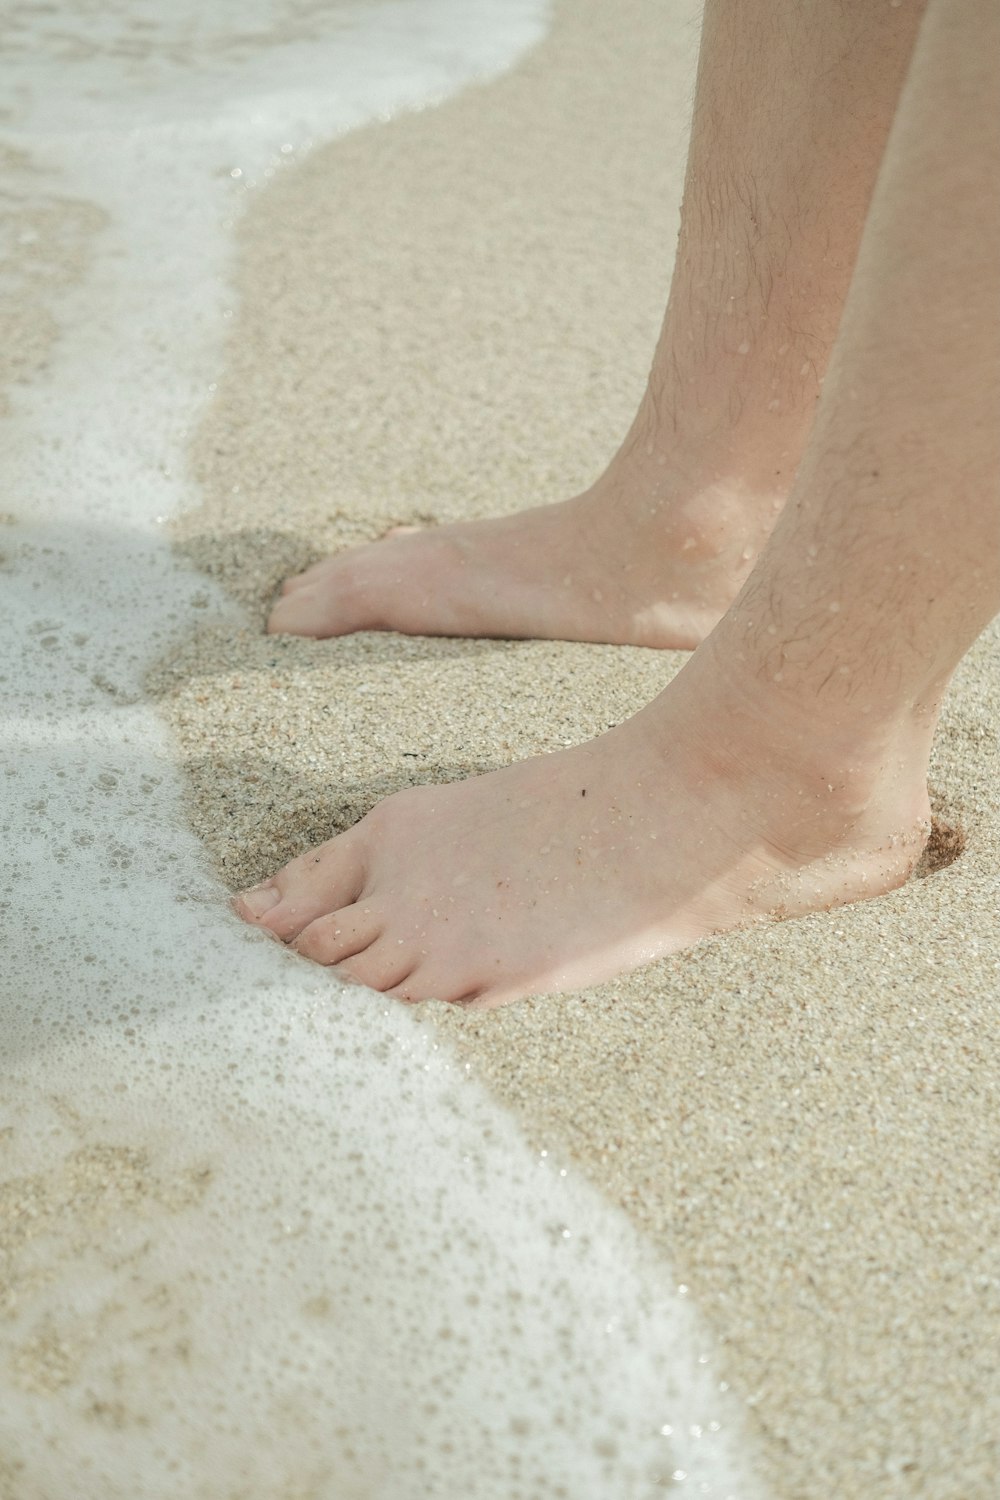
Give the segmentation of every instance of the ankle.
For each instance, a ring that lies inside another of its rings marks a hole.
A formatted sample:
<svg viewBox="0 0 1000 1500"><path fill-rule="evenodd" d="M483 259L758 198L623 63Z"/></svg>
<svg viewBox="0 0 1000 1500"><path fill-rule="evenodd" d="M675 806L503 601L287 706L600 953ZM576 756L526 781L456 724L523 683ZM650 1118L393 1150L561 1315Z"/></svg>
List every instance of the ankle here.
<svg viewBox="0 0 1000 1500"><path fill-rule="evenodd" d="M857 845L886 837L922 841L930 827L927 770L935 717L922 708L895 707L878 714L841 705L832 713L811 694L798 694L790 683L776 684L752 672L725 650L724 634L720 628L699 647L673 684L678 707L696 727L703 757L712 775L755 783L765 806L771 805L788 826L789 836L818 849L832 844Z"/></svg>
<svg viewBox="0 0 1000 1500"><path fill-rule="evenodd" d="M733 468L714 467L704 461L687 466L680 455L641 451L625 446L581 499L597 525L610 521L619 531L624 521L639 537L695 562L751 563L766 541L785 504L787 490L781 482L752 482Z"/></svg>

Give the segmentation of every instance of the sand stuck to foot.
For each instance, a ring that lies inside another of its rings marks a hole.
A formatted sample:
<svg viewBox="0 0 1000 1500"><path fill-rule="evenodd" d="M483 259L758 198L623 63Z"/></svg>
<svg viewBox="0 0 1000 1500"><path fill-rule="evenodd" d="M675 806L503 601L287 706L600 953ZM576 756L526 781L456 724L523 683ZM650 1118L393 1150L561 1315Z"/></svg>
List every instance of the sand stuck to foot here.
<svg viewBox="0 0 1000 1500"><path fill-rule="evenodd" d="M279 578L314 557L381 532L389 523L491 514L573 494L596 477L625 430L641 391L669 283L698 35L696 6L566 0L548 40L508 75L429 110L359 131L317 151L262 192L243 221L228 363L191 457L205 503L176 526L177 545L249 608L247 628L198 632L153 680L189 775L191 816L227 883L238 887L359 817L377 800L403 785L460 777L589 737L640 708L682 663L675 654L585 645L410 639L372 633L325 643L263 636L264 607ZM476 1015L430 1005L422 1012L511 1108L537 1144L563 1153L666 1253L721 1342L728 1379L750 1405L763 1477L775 1497L987 1497L996 1493L1000 1423L1000 1109L1000 880L1000 634L991 630L966 660L947 703L931 776L938 811L967 841L954 862L871 904L716 940L601 988Z"/></svg>

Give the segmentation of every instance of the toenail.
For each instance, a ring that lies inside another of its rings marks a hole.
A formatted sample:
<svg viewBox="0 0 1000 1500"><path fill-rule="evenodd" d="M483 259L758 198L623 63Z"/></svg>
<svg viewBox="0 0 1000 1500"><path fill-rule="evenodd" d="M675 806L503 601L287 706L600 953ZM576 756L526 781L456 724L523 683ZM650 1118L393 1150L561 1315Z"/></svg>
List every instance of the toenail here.
<svg viewBox="0 0 1000 1500"><path fill-rule="evenodd" d="M281 895L273 885L262 885L242 893L240 899L241 903L254 918L258 919L262 917L278 903Z"/></svg>

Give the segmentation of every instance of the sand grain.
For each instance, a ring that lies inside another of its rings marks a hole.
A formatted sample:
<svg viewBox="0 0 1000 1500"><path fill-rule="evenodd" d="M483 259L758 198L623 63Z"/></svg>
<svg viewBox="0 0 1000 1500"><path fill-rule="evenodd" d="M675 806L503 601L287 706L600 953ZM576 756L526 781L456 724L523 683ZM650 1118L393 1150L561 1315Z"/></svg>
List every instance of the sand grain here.
<svg viewBox="0 0 1000 1500"><path fill-rule="evenodd" d="M216 400L192 450L206 502L177 525L177 544L251 609L252 628L200 631L153 679L190 775L192 817L228 882L238 887L357 817L397 786L470 774L592 735L646 703L682 661L672 654L554 643L459 642L366 635L325 643L265 638L258 630L271 591L289 569L402 521L484 515L566 496L599 473L632 416L655 340L672 261L697 34L696 7L579 2L561 7L551 38L509 75L431 110L361 131L316 152L258 199L240 229L239 307ZM1000 1423L1000 1197L1000 930L998 926L1000 635L991 629L964 663L946 708L932 770L937 809L965 846L946 869L865 906L729 936L595 990L476 1016L430 1005L423 1012L517 1113L538 1145L564 1153L662 1247L722 1340L727 1377L752 1405L765 1479L776 1497L985 1499L996 1493Z"/></svg>

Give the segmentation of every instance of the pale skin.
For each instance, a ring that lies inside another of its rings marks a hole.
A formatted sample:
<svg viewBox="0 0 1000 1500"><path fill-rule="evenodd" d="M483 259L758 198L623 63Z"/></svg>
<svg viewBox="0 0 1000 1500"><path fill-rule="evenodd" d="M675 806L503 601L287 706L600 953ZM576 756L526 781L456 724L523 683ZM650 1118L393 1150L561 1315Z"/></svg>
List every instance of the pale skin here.
<svg viewBox="0 0 1000 1500"><path fill-rule="evenodd" d="M588 491L565 502L494 520L435 528L339 554L287 582L269 620L272 631L321 636L378 628L433 634L545 637L687 649L699 644L736 596L786 499L811 428L820 386L837 330L874 183L919 24L922 0L898 9L864 0L802 5L796 0L712 0L705 13L680 236L668 305L644 398L619 452Z"/></svg>
<svg viewBox="0 0 1000 1500"><path fill-rule="evenodd" d="M697 648L677 678L638 716L590 744L449 786L420 788L389 798L353 829L302 856L239 901L242 915L343 976L410 1002L432 998L489 1008L533 993L583 987L743 923L818 910L894 889L910 874L928 832L927 761L941 697L962 654L1000 608L1000 193L1000 63L1000 14L993 0L930 0L922 19L919 4L709 0L706 16L677 268L648 391L625 444L597 485L567 504L506 519L391 539L322 563L289 585L270 628L320 636L371 627L454 634L544 635Z"/></svg>

